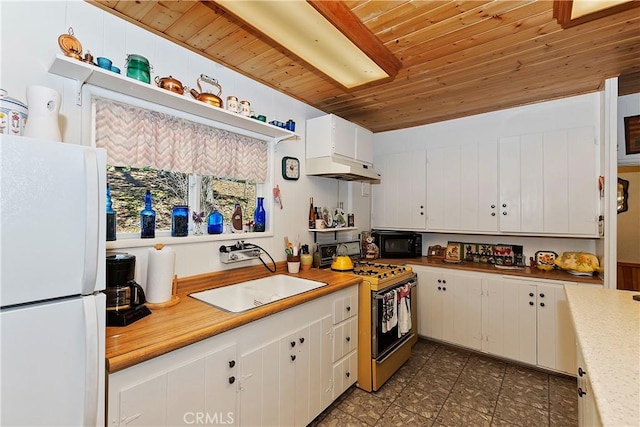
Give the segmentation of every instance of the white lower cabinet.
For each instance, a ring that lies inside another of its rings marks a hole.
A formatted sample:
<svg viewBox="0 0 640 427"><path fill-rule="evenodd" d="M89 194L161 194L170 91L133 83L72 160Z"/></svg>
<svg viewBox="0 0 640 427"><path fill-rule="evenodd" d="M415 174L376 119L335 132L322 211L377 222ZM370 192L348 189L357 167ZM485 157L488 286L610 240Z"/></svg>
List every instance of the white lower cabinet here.
<svg viewBox="0 0 640 427"><path fill-rule="evenodd" d="M139 425L152 426L197 425L263 426L306 425L318 415L352 384L357 380L357 285L356 285L199 342L108 375L108 425Z"/></svg>
<svg viewBox="0 0 640 427"><path fill-rule="evenodd" d="M598 427L602 425L589 378L589 373L584 361L581 350L576 342L577 376L578 411L578 425L581 427Z"/></svg>
<svg viewBox="0 0 640 427"><path fill-rule="evenodd" d="M411 266L418 277L418 334L424 336L479 350L481 346L481 338L482 296L481 279L469 273L456 273L449 270L429 267Z"/></svg>
<svg viewBox="0 0 640 427"><path fill-rule="evenodd" d="M565 282L542 280L528 280L522 277L470 272L461 272L445 268L413 266L418 277L418 335L439 340L572 375L576 375L575 354L575 336L563 286Z"/></svg>

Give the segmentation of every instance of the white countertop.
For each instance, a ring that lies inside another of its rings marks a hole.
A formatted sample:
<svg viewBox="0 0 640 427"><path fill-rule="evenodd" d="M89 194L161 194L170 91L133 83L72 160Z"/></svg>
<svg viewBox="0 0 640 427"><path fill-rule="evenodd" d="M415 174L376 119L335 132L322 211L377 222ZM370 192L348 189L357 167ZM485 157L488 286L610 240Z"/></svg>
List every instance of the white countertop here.
<svg viewBox="0 0 640 427"><path fill-rule="evenodd" d="M588 286L565 285L565 290L576 333L577 340L583 354L585 368L591 383L591 387L602 422L604 426L640 426L640 301L633 300L631 296L639 292L613 290Z"/></svg>

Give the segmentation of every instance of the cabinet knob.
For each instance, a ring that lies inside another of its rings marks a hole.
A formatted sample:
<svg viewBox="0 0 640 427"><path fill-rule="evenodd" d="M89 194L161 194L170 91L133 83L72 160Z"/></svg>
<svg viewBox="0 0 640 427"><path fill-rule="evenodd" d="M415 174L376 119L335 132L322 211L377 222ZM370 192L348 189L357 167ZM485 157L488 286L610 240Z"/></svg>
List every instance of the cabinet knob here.
<svg viewBox="0 0 640 427"><path fill-rule="evenodd" d="M234 376L230 376L228 380L229 384L233 384L235 382L235 378Z"/></svg>
<svg viewBox="0 0 640 427"><path fill-rule="evenodd" d="M494 204L492 204L491 207L493 209L497 206Z"/></svg>
<svg viewBox="0 0 640 427"><path fill-rule="evenodd" d="M505 212L504 210L502 213L503 216L506 216L507 214L506 210Z"/></svg>
<svg viewBox="0 0 640 427"><path fill-rule="evenodd" d="M423 209L424 207L424 205L420 205L420 209Z"/></svg>
<svg viewBox="0 0 640 427"><path fill-rule="evenodd" d="M443 289L439 286L438 285L438 290L442 290Z"/></svg>
<svg viewBox="0 0 640 427"><path fill-rule="evenodd" d="M351 308L350 306L347 306L346 309L347 312L350 312Z"/></svg>
<svg viewBox="0 0 640 427"><path fill-rule="evenodd" d="M540 306L543 307L546 305L542 302L541 304L540 302Z"/></svg>
<svg viewBox="0 0 640 427"><path fill-rule="evenodd" d="M507 206L507 204L505 203L501 205L503 206L501 207L506 208Z"/></svg>
<svg viewBox="0 0 640 427"><path fill-rule="evenodd" d="M446 291L446 287L443 287L443 291Z"/></svg>
<svg viewBox="0 0 640 427"><path fill-rule="evenodd" d="M541 298L544 298L545 297L544 293L541 293L539 294Z"/></svg>
<svg viewBox="0 0 640 427"><path fill-rule="evenodd" d="M497 213L493 212L492 211L491 216L496 216L496 214Z"/></svg>
<svg viewBox="0 0 640 427"><path fill-rule="evenodd" d="M586 375L586 371L584 371L580 366L578 369L578 375L581 377L585 375Z"/></svg>
<svg viewBox="0 0 640 427"><path fill-rule="evenodd" d="M296 359L296 355L292 355L290 356L292 361L295 361Z"/></svg>
<svg viewBox="0 0 640 427"><path fill-rule="evenodd" d="M299 340L299 341L301 344L304 343L305 339L304 337L300 337Z"/></svg>
<svg viewBox="0 0 640 427"><path fill-rule="evenodd" d="M230 362L229 360L229 367L232 368L234 367L236 363L235 360L231 360Z"/></svg>
<svg viewBox="0 0 640 427"><path fill-rule="evenodd" d="M531 306L535 305L534 304L533 301L530 301L529 304Z"/></svg>
<svg viewBox="0 0 640 427"><path fill-rule="evenodd" d="M346 338L347 343L348 342L350 342L350 338L348 335Z"/></svg>
<svg viewBox="0 0 640 427"><path fill-rule="evenodd" d="M350 377L350 372L346 372L346 374L345 374L347 378Z"/></svg>
<svg viewBox="0 0 640 427"><path fill-rule="evenodd" d="M587 394L585 390L584 392L579 386L578 391L578 396L581 397L582 397Z"/></svg>
<svg viewBox="0 0 640 427"><path fill-rule="evenodd" d="M424 212L420 212L420 215L424 215Z"/></svg>
<svg viewBox="0 0 640 427"><path fill-rule="evenodd" d="M437 280L438 283L442 283L442 280L440 279Z"/></svg>
<svg viewBox="0 0 640 427"><path fill-rule="evenodd" d="M446 279L445 281L443 278L442 283L446 283Z"/></svg>
<svg viewBox="0 0 640 427"><path fill-rule="evenodd" d="M295 341L291 341L291 344L290 342L291 347L295 347L296 343Z"/></svg>
<svg viewBox="0 0 640 427"><path fill-rule="evenodd" d="M535 295L533 293L529 293L529 296L532 297Z"/></svg>

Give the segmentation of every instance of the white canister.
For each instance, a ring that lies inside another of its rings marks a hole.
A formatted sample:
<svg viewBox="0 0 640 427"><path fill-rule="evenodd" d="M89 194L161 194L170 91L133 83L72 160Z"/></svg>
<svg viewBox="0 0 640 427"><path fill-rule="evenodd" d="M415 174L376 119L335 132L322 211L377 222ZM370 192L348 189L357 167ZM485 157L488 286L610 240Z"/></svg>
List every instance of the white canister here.
<svg viewBox="0 0 640 427"><path fill-rule="evenodd" d="M250 102L245 100L241 100L243 101L240 101L240 109L239 113L244 116L249 117L251 116L251 109Z"/></svg>
<svg viewBox="0 0 640 427"><path fill-rule="evenodd" d="M175 252L169 247L159 244L148 250L147 274L146 293L145 291L146 300L150 303L161 303L169 301L172 297L172 288L174 276L175 262Z"/></svg>
<svg viewBox="0 0 640 427"><path fill-rule="evenodd" d="M58 120L58 116L61 100L61 96L59 92L51 88L37 85L32 85L27 87L27 102L30 113L28 122L25 127L24 131L24 135L29 137L55 141L62 141Z"/></svg>
<svg viewBox="0 0 640 427"><path fill-rule="evenodd" d="M0 89L0 133L19 136L24 134L24 128L28 115L28 110L27 105L16 99L9 97L7 91L3 89Z"/></svg>
<svg viewBox="0 0 640 427"><path fill-rule="evenodd" d="M230 111L234 113L238 113L238 110L239 106L237 97L233 96L228 96L227 98L227 102L226 106L228 111Z"/></svg>

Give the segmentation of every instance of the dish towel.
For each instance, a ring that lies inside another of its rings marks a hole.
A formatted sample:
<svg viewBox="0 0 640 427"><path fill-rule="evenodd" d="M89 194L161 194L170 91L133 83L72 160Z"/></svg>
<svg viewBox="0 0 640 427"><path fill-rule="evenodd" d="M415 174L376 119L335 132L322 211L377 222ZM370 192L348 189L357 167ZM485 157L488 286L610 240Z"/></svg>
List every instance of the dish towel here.
<svg viewBox="0 0 640 427"><path fill-rule="evenodd" d="M412 326L411 313L411 304L410 300L411 284L407 284L398 291L398 321L399 325L398 330L398 337L401 337L410 331Z"/></svg>
<svg viewBox="0 0 640 427"><path fill-rule="evenodd" d="M392 290L383 294L383 305L382 332L386 333L392 330L398 323L398 317L397 294L397 290Z"/></svg>

